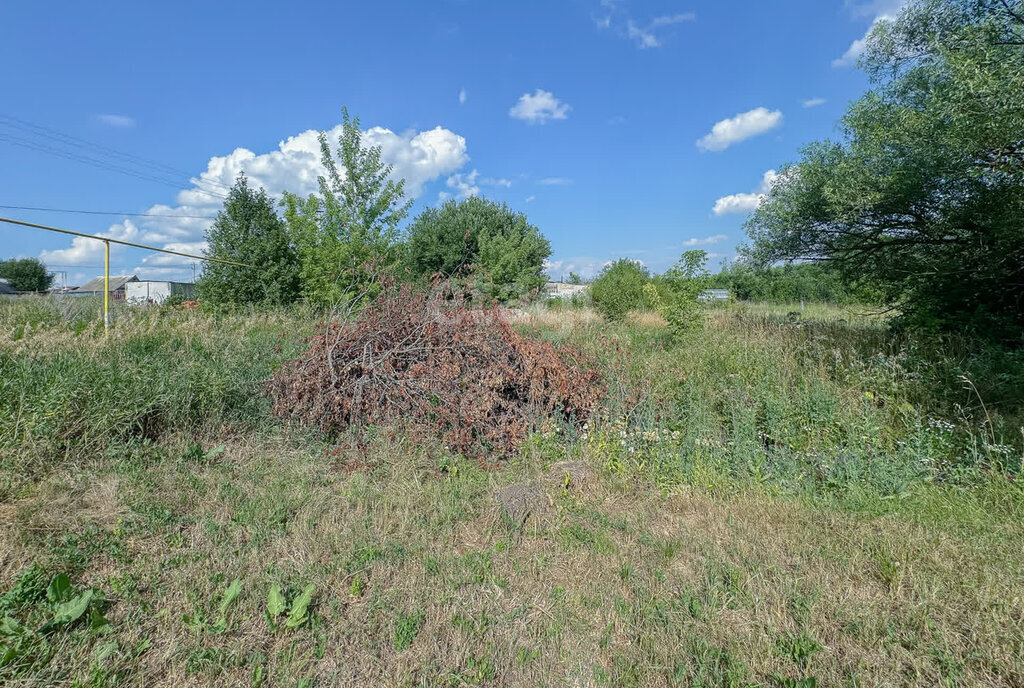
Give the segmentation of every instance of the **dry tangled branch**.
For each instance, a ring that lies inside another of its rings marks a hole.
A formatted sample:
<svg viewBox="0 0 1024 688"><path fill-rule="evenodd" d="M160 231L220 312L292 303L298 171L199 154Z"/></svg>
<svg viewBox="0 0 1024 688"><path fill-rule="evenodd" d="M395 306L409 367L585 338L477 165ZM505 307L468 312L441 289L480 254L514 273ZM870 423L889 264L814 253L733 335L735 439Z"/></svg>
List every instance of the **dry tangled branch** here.
<svg viewBox="0 0 1024 688"><path fill-rule="evenodd" d="M310 338L308 351L300 358L285 364L266 385L276 415L334 434L348 427L402 424L416 436L439 435L451 450L478 456L511 452L532 428L548 419L580 425L604 391L597 371L571 349L521 335L496 308L472 309L444 287L422 292L404 286L390 287L351 322L327 324L322 332Z"/></svg>

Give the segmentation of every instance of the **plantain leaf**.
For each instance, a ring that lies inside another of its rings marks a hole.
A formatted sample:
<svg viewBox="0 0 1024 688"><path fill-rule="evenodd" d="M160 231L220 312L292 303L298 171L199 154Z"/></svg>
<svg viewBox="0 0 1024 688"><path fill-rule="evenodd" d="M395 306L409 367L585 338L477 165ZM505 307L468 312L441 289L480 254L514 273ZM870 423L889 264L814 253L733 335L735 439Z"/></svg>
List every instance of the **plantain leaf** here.
<svg viewBox="0 0 1024 688"><path fill-rule="evenodd" d="M307 612L315 587L311 584L306 587L292 602L292 607L285 625L288 628L295 628L305 623L308 617Z"/></svg>
<svg viewBox="0 0 1024 688"><path fill-rule="evenodd" d="M229 606L237 599L241 592L242 587L239 579L234 579L225 591L222 600L220 607L220 612L222 616L225 614Z"/></svg>
<svg viewBox="0 0 1024 688"><path fill-rule="evenodd" d="M66 625L76 620L84 614L94 595L94 591L90 589L65 602L57 605L55 609L53 622L58 625Z"/></svg>
<svg viewBox="0 0 1024 688"><path fill-rule="evenodd" d="M67 601L72 592L70 580L67 574L63 573L59 573L53 577L47 589L46 594L47 598L50 602L55 604Z"/></svg>
<svg viewBox="0 0 1024 688"><path fill-rule="evenodd" d="M275 618L286 611L286 602L279 586L275 583L271 588L268 594L267 605L267 610L271 617Z"/></svg>

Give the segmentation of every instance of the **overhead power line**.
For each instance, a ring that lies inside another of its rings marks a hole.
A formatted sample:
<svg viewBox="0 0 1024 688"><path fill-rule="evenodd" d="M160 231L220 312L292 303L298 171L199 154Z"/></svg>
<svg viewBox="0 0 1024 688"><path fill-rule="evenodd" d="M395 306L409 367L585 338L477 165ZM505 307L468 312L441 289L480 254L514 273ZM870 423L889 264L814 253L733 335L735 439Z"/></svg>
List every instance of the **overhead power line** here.
<svg viewBox="0 0 1024 688"><path fill-rule="evenodd" d="M127 162L163 172L167 172L191 178L191 174L183 170L152 159L120 151L114 148L93 142L12 116L0 113L0 123L4 123L8 126L40 136L59 140L68 145L91 150L105 156L119 158ZM230 186L215 180L200 180L205 183L221 187L225 190L230 190Z"/></svg>
<svg viewBox="0 0 1024 688"><path fill-rule="evenodd" d="M215 180L203 179L172 166L95 143L43 126L8 115L0 113L0 126L17 131L21 136L15 135L8 131L0 134L0 140L32 150L79 162L139 179L168 185L180 189L184 184L182 180L174 177L182 177L195 187L191 190L223 200L231 186Z"/></svg>
<svg viewBox="0 0 1024 688"><path fill-rule="evenodd" d="M254 266L238 262L208 257L177 251L116 239L73 231L4 217L0 217L0 221L18 226L40 229L88 238L108 243L112 243L137 248L195 259L207 262L213 262L250 268Z"/></svg>
<svg viewBox="0 0 1024 688"><path fill-rule="evenodd" d="M0 209L9 209L66 213L93 215L102 215L121 216L144 217L166 218L173 219L177 218L188 219L216 219L216 215L199 215L140 213L108 211L99 211L72 209L64 209L40 207L7 205L0 205Z"/></svg>

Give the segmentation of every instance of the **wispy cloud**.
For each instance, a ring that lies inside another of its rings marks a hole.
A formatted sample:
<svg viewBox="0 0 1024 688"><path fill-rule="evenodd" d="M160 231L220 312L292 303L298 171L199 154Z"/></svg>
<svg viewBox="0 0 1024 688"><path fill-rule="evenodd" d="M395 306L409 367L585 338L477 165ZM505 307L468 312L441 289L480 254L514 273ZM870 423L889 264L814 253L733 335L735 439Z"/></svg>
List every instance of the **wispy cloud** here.
<svg viewBox="0 0 1024 688"><path fill-rule="evenodd" d="M696 141L696 145L702 151L722 151L735 144L771 130L777 127L782 123L783 117L781 112L777 110L769 110L763 106L720 121L713 126L711 132Z"/></svg>
<svg viewBox="0 0 1024 688"><path fill-rule="evenodd" d="M727 235L721 234L700 238L692 238L685 240L682 244L683 247L692 247L709 245L713 245L728 239Z"/></svg>
<svg viewBox="0 0 1024 688"><path fill-rule="evenodd" d="M805 108L812 108L820 106L826 103L826 101L824 98L816 97L802 101L802 106Z"/></svg>
<svg viewBox="0 0 1024 688"><path fill-rule="evenodd" d="M458 101L460 105L466 103L468 95L466 89L462 88L458 94Z"/></svg>
<svg viewBox="0 0 1024 688"><path fill-rule="evenodd" d="M603 14L594 18L594 22L598 29L603 30L613 29L618 35L631 40L641 49L648 49L660 47L664 40L659 34L659 30L677 24L696 20L696 14L689 12L658 16L646 23L638 21L627 12L619 9L618 3L602 1Z"/></svg>
<svg viewBox="0 0 1024 688"><path fill-rule="evenodd" d="M133 117L115 114L98 114L94 116L97 121L108 126L123 128L130 128L136 126L136 121Z"/></svg>
<svg viewBox="0 0 1024 688"><path fill-rule="evenodd" d="M499 188L510 188L513 183L510 179L486 177L482 177L476 168L470 172L453 174L446 179L446 187L451 191L440 191L439 196L439 201L444 201L453 198L460 200L480 194L480 186Z"/></svg>
<svg viewBox="0 0 1024 688"><path fill-rule="evenodd" d="M559 186L572 184L574 180L563 177L546 177L538 180L537 184L548 186Z"/></svg>

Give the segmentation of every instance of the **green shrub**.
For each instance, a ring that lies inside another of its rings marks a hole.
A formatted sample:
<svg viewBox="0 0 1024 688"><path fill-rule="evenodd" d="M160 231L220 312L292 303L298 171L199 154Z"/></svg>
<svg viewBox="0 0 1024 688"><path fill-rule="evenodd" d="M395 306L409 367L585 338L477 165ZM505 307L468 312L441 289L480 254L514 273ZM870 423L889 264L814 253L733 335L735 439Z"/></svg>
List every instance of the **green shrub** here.
<svg viewBox="0 0 1024 688"><path fill-rule="evenodd" d="M655 306L645 292L645 286L650 282L650 273L643 264L628 258L622 258L612 263L605 265L599 275L591 284L589 290L595 308L609 321L621 321L629 311Z"/></svg>

